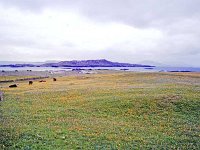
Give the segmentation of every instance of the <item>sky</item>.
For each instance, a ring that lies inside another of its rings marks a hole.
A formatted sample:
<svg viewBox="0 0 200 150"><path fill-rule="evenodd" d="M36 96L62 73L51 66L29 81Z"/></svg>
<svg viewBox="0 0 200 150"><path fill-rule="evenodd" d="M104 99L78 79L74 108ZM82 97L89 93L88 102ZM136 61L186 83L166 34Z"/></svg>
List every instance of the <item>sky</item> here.
<svg viewBox="0 0 200 150"><path fill-rule="evenodd" d="M110 0L0 0L0 61L35 61L58 60L75 60L98 59L107 59L113 61L133 63L157 63L174 66L183 66L200 67L200 0Z"/></svg>

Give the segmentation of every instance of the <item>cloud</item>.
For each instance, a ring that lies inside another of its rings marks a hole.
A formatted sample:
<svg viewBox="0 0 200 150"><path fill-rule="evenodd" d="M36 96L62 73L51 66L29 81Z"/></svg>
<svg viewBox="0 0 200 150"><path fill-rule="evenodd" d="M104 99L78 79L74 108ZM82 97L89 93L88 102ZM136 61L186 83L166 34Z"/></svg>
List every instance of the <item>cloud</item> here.
<svg viewBox="0 0 200 150"><path fill-rule="evenodd" d="M103 57L115 61L128 61L132 63L148 60L171 64L180 64L184 63L193 66L197 66L200 62L198 58L200 51L200 46L199 42L200 38L200 12L199 8L200 0L187 1L189 0L146 0L145 2L140 0L59 0L9 0L0 0L0 52L5 54L0 56L1 61L8 58L12 60L19 59L25 59L30 60L28 56L32 55L31 60L62 59L74 59L99 58ZM19 57L14 57L16 53Z"/></svg>
<svg viewBox="0 0 200 150"><path fill-rule="evenodd" d="M56 0L58 1L52 0L33 0L35 1L27 0L1 0L1 2L4 6L11 7L16 7L23 11L27 11L38 12L42 11L48 8L53 9L59 9L63 11L71 11L83 14L85 16L91 17L92 19L108 21L120 21L125 23L129 23L133 25L145 26L163 24L176 21L185 18L189 18L193 16L199 16L199 12L200 12L199 8L200 2L199 0L193 0L192 2L187 0L178 0L174 1L170 0L146 0L145 2L140 0L100 0L102 1L96 0Z"/></svg>

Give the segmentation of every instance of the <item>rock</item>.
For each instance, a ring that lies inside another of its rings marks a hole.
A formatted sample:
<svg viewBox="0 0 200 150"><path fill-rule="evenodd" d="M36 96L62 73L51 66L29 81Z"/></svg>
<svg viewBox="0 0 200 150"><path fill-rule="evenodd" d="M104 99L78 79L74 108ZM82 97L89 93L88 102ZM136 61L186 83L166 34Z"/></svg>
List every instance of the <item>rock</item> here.
<svg viewBox="0 0 200 150"><path fill-rule="evenodd" d="M0 101L3 101L3 92L0 91Z"/></svg>

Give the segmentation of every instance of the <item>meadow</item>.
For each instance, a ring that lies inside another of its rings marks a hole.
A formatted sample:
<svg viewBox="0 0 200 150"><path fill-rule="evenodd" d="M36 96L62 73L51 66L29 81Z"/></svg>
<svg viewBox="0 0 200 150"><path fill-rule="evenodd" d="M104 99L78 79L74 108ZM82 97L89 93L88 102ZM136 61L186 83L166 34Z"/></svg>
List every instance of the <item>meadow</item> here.
<svg viewBox="0 0 200 150"><path fill-rule="evenodd" d="M33 78L37 76L0 76L0 82L3 81L16 80L22 79Z"/></svg>
<svg viewBox="0 0 200 150"><path fill-rule="evenodd" d="M107 72L106 71L96 74L86 74L82 75L58 77L56 83L50 78L46 79L47 82L41 83L34 81L33 85L28 85L28 81L18 82L19 86L16 88L8 88L9 83L0 83L0 90L4 92L4 101L0 102L0 149L11 149L40 150L50 149L54 150L81 149L168 149L200 149L200 73L157 73Z"/></svg>

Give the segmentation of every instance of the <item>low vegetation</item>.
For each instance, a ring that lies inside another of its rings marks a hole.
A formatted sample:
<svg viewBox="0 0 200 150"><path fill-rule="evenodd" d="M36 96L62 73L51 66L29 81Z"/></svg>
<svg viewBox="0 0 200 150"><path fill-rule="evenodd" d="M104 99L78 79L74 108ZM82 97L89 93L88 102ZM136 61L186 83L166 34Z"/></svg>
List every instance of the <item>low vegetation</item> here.
<svg viewBox="0 0 200 150"><path fill-rule="evenodd" d="M20 82L18 87L13 89L8 88L9 83L4 83L0 90L4 92L4 101L0 102L0 149L24 149L28 150L35 149L61 149L59 150L68 149L200 149L200 74L196 73L133 73L123 72L125 73L90 74L77 76L63 77L59 77L55 83L52 79L46 79L46 83L34 82L29 86L27 81Z"/></svg>
<svg viewBox="0 0 200 150"><path fill-rule="evenodd" d="M13 80L13 81L17 80L30 78L34 78L36 76L0 76L0 82L4 81L8 81Z"/></svg>

